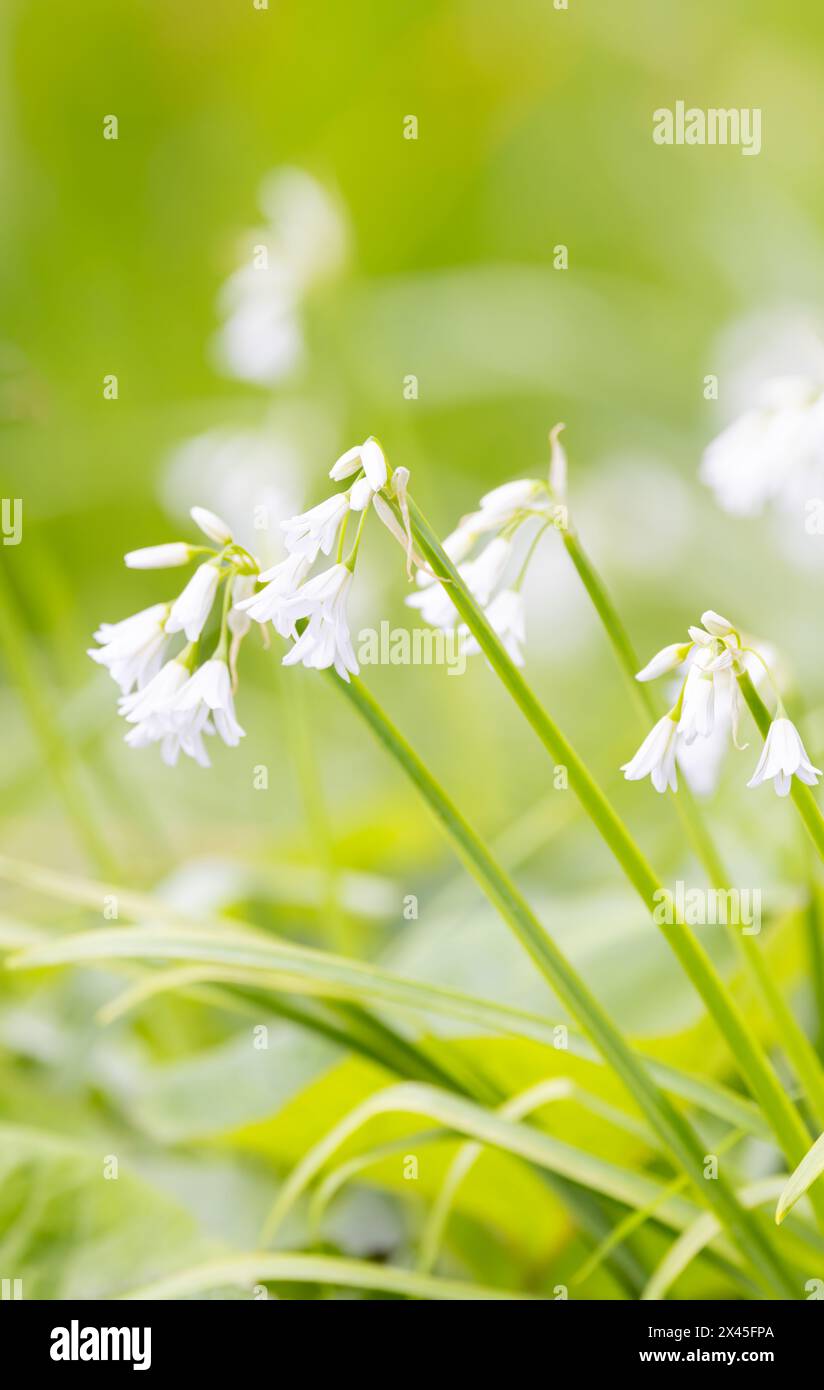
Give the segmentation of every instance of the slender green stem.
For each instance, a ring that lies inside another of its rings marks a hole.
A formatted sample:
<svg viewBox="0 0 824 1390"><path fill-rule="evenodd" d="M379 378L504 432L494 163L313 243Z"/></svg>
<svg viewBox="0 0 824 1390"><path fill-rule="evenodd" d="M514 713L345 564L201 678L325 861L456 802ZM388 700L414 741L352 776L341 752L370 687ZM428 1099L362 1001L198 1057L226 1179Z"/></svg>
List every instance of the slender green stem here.
<svg viewBox="0 0 824 1390"><path fill-rule="evenodd" d="M578 754L545 710L506 651L421 512L410 498L409 506L413 529L419 548L435 574L449 585L449 596L489 662L555 762L566 767L569 784L651 914L663 898L664 888L630 833ZM783 1089L782 1083L703 947L682 920L656 923L699 994L726 1041L743 1077L760 1106L790 1164L797 1166L810 1144L808 1129ZM817 1208L824 1223L824 1195Z"/></svg>
<svg viewBox="0 0 824 1390"><path fill-rule="evenodd" d="M801 1027L774 981L755 937L743 934L731 923L729 933L749 975L772 1017L779 1038L800 1083L804 1086L819 1125L824 1127L824 1071ZM648 718L656 720L659 716L658 702L649 686L636 680L639 662L630 638L600 578L582 548L576 534L569 530L564 533L564 544L601 620L621 666L627 676L638 704ZM676 807L713 886L722 889L729 886L730 880L696 805L686 786L682 785L679 794L674 796Z"/></svg>
<svg viewBox="0 0 824 1390"><path fill-rule="evenodd" d="M740 1206L730 1186L721 1178L708 1184L704 1179L704 1146L688 1122L655 1085L644 1065L638 1060L604 1010L546 932L519 891L497 863L468 822L359 680L346 683L331 675L338 689L355 707L381 743L408 776L450 838L457 853L575 1019L581 1024L604 1057L618 1074L667 1149L688 1174L705 1201L714 1208L756 1268L786 1296L795 1296L797 1290L781 1259L759 1225Z"/></svg>

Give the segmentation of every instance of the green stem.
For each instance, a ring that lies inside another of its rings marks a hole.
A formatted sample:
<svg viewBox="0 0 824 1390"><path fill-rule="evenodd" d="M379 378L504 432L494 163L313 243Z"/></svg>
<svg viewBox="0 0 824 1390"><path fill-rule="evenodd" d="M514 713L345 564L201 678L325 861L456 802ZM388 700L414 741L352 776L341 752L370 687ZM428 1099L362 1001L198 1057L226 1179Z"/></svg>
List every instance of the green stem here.
<svg viewBox="0 0 824 1390"><path fill-rule="evenodd" d="M409 499L410 517L419 548L433 571L449 585L449 596L489 662L555 762L566 766L569 784L651 914L664 898L663 886L629 832L577 753L536 697L506 651L417 506ZM789 1163L795 1168L810 1146L810 1135L753 1032L728 992L706 951L683 921L656 923L713 1017L754 1097L757 1099ZM824 1192L816 1207L824 1224Z"/></svg>
<svg viewBox="0 0 824 1390"><path fill-rule="evenodd" d="M753 1264L784 1296L795 1297L798 1290L772 1244L751 1214L744 1211L724 1178L707 1184L704 1178L705 1147L688 1122L655 1085L643 1064L637 1059L613 1023L536 918L528 904L448 796L359 680L346 683L331 675L338 689L356 708L381 743L406 773L450 838L457 853L565 1005L587 1033L626 1086L667 1149L692 1180L698 1191L732 1232Z"/></svg>
<svg viewBox="0 0 824 1390"><path fill-rule="evenodd" d="M730 923L729 933L749 975L772 1017L778 1036L800 1083L804 1086L819 1125L824 1128L824 1071L805 1034L775 983L754 936L744 935ZM648 684L636 681L635 674L640 668L637 653L601 580L582 548L575 533L567 530L563 537L565 546L603 624L619 663L627 676L638 704L647 718L657 720L661 712L654 694ZM682 783L679 794L674 796L676 807L700 859L707 871L711 885L721 889L729 886L730 880L688 787Z"/></svg>

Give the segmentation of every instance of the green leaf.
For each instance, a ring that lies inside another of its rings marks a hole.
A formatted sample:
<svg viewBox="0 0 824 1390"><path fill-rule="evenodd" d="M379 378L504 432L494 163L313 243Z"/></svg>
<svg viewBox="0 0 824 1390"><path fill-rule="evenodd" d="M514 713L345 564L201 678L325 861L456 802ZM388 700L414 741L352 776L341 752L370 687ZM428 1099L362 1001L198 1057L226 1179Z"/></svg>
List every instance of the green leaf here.
<svg viewBox="0 0 824 1390"><path fill-rule="evenodd" d="M824 1133L815 1142L790 1177L780 1194L775 1215L776 1224L780 1224L788 1213L813 1184L824 1172Z"/></svg>

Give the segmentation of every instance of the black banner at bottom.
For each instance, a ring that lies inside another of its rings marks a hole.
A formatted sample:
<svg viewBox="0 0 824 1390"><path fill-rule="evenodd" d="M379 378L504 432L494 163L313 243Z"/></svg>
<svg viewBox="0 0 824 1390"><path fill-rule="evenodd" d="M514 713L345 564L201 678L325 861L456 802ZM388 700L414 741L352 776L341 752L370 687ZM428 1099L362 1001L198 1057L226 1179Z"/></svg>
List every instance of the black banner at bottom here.
<svg viewBox="0 0 824 1390"><path fill-rule="evenodd" d="M28 1372L95 1377L103 1367L108 1374L166 1374L184 1364L188 1372L217 1374L273 1365L273 1347L304 1355L315 1373L326 1357L339 1369L354 1338L390 1332L401 1351L410 1336L416 1339L404 1352L404 1369L430 1330L438 1339L439 1375L444 1357L451 1355L464 1372L475 1354L485 1356L499 1334L505 1337L513 1327L544 1339L545 1355L562 1356L579 1370L652 1370L670 1367L759 1365L784 1372L795 1365L820 1366L824 1321L818 1299L783 1303L671 1302L652 1303L559 1301L507 1306L438 1304L434 1313L413 1302L349 1300L280 1300L274 1297L261 1300L145 1302L0 1302L0 1348ZM377 1343L374 1354L386 1359L384 1343ZM360 1342L358 1360L368 1348Z"/></svg>

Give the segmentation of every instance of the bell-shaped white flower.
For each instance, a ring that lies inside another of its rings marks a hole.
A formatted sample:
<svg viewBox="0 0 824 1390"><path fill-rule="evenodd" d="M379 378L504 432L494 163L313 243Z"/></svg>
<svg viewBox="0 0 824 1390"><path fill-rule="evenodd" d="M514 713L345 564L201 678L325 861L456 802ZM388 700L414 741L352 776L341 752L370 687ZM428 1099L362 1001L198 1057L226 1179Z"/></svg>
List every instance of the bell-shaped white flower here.
<svg viewBox="0 0 824 1390"><path fill-rule="evenodd" d="M149 569L178 567L188 564L194 553L193 547L184 542L171 542L143 548L128 552L123 558L127 567L135 569Z"/></svg>
<svg viewBox="0 0 824 1390"><path fill-rule="evenodd" d="M190 510L191 517L206 536L220 546L226 546L232 543L233 539L232 531L226 522L214 512L199 506L193 506Z"/></svg>
<svg viewBox="0 0 824 1390"><path fill-rule="evenodd" d="M652 657L650 661L636 675L635 679L641 682L653 680L673 670L685 660L690 647L689 643L675 643L664 647Z"/></svg>
<svg viewBox="0 0 824 1390"><path fill-rule="evenodd" d="M522 647L526 640L524 604L521 593L512 589L502 589L491 601L486 609L485 615L491 627L501 641L512 661L519 666L524 666ZM477 654L481 649L477 641L467 628L461 626L462 650L466 655Z"/></svg>
<svg viewBox="0 0 824 1390"><path fill-rule="evenodd" d="M181 739L190 738L202 732L211 719L218 734L229 747L236 747L244 733L235 716L229 665L220 657L214 657L200 666L169 703L168 708L172 718L172 724Z"/></svg>
<svg viewBox="0 0 824 1390"><path fill-rule="evenodd" d="M627 780L634 781L650 776L654 787L660 793L665 792L668 786L677 792L676 753L678 739L677 724L672 710L655 724L632 759L621 768Z"/></svg>
<svg viewBox="0 0 824 1390"><path fill-rule="evenodd" d="M187 666L176 657L165 664L142 689L122 697L118 703L118 711L130 724L154 720L160 725L168 724L169 715L168 710L169 703L188 680L191 673Z"/></svg>
<svg viewBox="0 0 824 1390"><path fill-rule="evenodd" d="M176 728L169 722L147 720L134 725L125 736L125 741L131 748L141 750L155 743L159 744L163 762L168 766L175 766L181 751L198 763L201 767L209 768L211 764L203 740L203 734L213 735L215 731L210 721L198 731L189 731Z"/></svg>
<svg viewBox="0 0 824 1390"><path fill-rule="evenodd" d="M759 406L745 413L713 440L704 453L700 476L713 490L720 505L728 511L740 515L755 515L769 502L774 500L786 510L800 508L804 501L820 493L824 470L824 396L820 382L803 377L772 378L763 384Z"/></svg>
<svg viewBox="0 0 824 1390"><path fill-rule="evenodd" d="M382 450L375 437L370 437L364 443L347 450L334 464L329 475L332 480L340 481L361 470L365 473L370 492L379 492L386 484L388 476L387 464Z"/></svg>
<svg viewBox="0 0 824 1390"><path fill-rule="evenodd" d="M328 556L331 552L336 540L340 526L349 509L349 499L345 493L335 494L304 513L281 522L285 535L285 546L290 553L304 556L311 563L315 560L319 551Z"/></svg>
<svg viewBox="0 0 824 1390"><path fill-rule="evenodd" d="M816 785L822 772L813 766L806 752L800 735L794 724L785 715L781 714L770 725L763 749L754 773L747 785L752 788L760 785L763 781L773 779L776 793L780 796L787 796L790 790L792 777L796 776L803 783L809 786Z"/></svg>
<svg viewBox="0 0 824 1390"><path fill-rule="evenodd" d="M501 537L495 537L475 559L466 562L458 567L458 572L475 599L484 607L488 606L492 594L502 578L511 554L511 542ZM405 601L408 606L419 610L424 621L445 631L451 630L455 625L458 615L449 591L452 585L438 583L423 587L419 592L409 595Z"/></svg>
<svg viewBox="0 0 824 1390"><path fill-rule="evenodd" d="M99 648L88 649L88 654L94 661L106 667L124 694L146 685L160 668L167 640L164 626L169 610L169 604L157 604L115 624L104 623L94 634L94 639L101 644Z"/></svg>
<svg viewBox="0 0 824 1390"><path fill-rule="evenodd" d="M190 642L198 640L211 611L220 580L220 570L215 563L208 561L198 567L182 592L173 603L166 624L167 634L183 631Z"/></svg>
<svg viewBox="0 0 824 1390"><path fill-rule="evenodd" d="M310 562L302 553L294 553L259 576L260 581L266 581L266 587L251 596L237 602L235 607L259 623L271 622L282 637L295 636L294 624L295 620L288 611L288 604L298 590L310 567Z"/></svg>
<svg viewBox="0 0 824 1390"><path fill-rule="evenodd" d="M480 509L483 519L488 522L494 519L495 524L502 525L514 517L518 511L537 506L547 506L549 501L545 485L538 479L519 479L498 486L483 496L480 501Z"/></svg>
<svg viewBox="0 0 824 1390"><path fill-rule="evenodd" d="M359 669L352 645L346 613L346 604L353 576L351 571L343 564L335 564L328 570L307 581L290 599L284 610L293 626L302 619L308 619L307 625L283 660L283 665L290 666L300 663L312 669L324 669L333 666L342 679L348 682L350 673L358 675Z"/></svg>
<svg viewBox="0 0 824 1390"><path fill-rule="evenodd" d="M707 738L712 732L714 716L714 680L712 672L707 670L699 656L693 661L688 672L684 688L681 717L678 723L678 730L686 744L692 744L696 738Z"/></svg>

